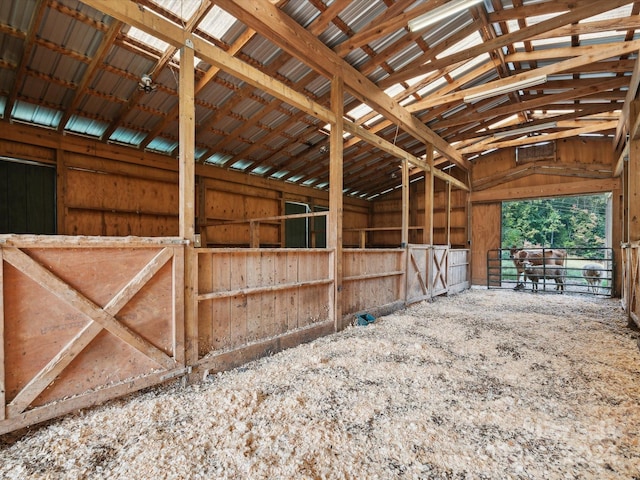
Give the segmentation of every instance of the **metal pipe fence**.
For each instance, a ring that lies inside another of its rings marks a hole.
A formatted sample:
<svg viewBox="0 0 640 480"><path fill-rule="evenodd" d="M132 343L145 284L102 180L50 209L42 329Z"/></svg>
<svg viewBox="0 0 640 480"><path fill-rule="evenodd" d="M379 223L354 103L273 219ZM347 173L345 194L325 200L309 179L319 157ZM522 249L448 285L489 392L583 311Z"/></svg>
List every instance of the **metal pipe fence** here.
<svg viewBox="0 0 640 480"><path fill-rule="evenodd" d="M530 274L525 271L522 261L513 258L513 249L495 249L487 251L487 289L511 289L532 291L537 285L537 291L544 292L559 292L558 283L562 285L565 292L611 297L613 288L615 266L612 248L591 247L573 248L516 248L515 252L526 251L529 258L534 260L534 265L528 267ZM566 257L562 265L556 265L554 261L561 257L557 256L558 250L566 251Z"/></svg>

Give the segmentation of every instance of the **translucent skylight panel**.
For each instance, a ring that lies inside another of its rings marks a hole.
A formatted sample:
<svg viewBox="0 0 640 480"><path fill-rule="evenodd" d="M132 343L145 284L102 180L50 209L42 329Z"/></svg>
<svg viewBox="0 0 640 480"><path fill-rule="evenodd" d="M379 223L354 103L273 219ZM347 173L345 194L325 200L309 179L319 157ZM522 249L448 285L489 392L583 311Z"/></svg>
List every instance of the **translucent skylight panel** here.
<svg viewBox="0 0 640 480"><path fill-rule="evenodd" d="M376 123L384 118L382 115L379 114L365 122L363 123L367 126L370 126Z"/></svg>
<svg viewBox="0 0 640 480"><path fill-rule="evenodd" d="M126 35L153 48L160 51L164 51L168 48L169 44L145 32L134 27L131 27Z"/></svg>
<svg viewBox="0 0 640 480"><path fill-rule="evenodd" d="M11 117L15 120L38 125L49 128L57 128L63 113L60 111L41 106L28 103L23 101L17 100L14 105Z"/></svg>
<svg viewBox="0 0 640 480"><path fill-rule="evenodd" d="M232 164L230 168L238 170L245 170L255 162L248 160L238 160Z"/></svg>
<svg viewBox="0 0 640 480"><path fill-rule="evenodd" d="M579 23L585 23L595 21L607 20L612 19L628 17L632 14L632 4L627 5L623 6L597 15L583 20Z"/></svg>
<svg viewBox="0 0 640 480"><path fill-rule="evenodd" d="M471 34L449 48L440 53L436 58L443 58L460 52L476 46L481 44L483 41L479 33L476 31Z"/></svg>
<svg viewBox="0 0 640 480"><path fill-rule="evenodd" d="M217 6L214 6L198 26L198 28L214 38L221 39L227 33L237 20L231 15Z"/></svg>
<svg viewBox="0 0 640 480"><path fill-rule="evenodd" d="M253 171L253 173L260 175L262 175L268 172L271 168L270 166L266 165L258 165Z"/></svg>
<svg viewBox="0 0 640 480"><path fill-rule="evenodd" d="M541 39L531 41L531 43L534 48L547 47L547 48L551 47L555 48L571 46L571 39L568 35L564 37L560 37Z"/></svg>
<svg viewBox="0 0 640 480"><path fill-rule="evenodd" d="M206 161L205 159L205 163L217 165L223 165L229 160L234 157L233 156L229 154L215 153L214 154L210 156Z"/></svg>
<svg viewBox="0 0 640 480"><path fill-rule="evenodd" d="M567 11L562 11L554 13L536 16L531 16L527 17L526 22L527 26L532 26L546 21L554 18L565 13L567 13Z"/></svg>
<svg viewBox="0 0 640 480"><path fill-rule="evenodd" d="M450 74L452 78L457 79L461 77L485 62L491 61L490 55L487 53L485 53L473 58L468 61L452 71Z"/></svg>
<svg viewBox="0 0 640 480"><path fill-rule="evenodd" d="M386 94L391 97L394 97L405 91L405 88L400 84L396 84L389 87L385 90Z"/></svg>
<svg viewBox="0 0 640 480"><path fill-rule="evenodd" d="M156 137L151 141L147 147L148 150L154 151L167 154L171 153L174 149L178 147L178 142L160 137Z"/></svg>
<svg viewBox="0 0 640 480"><path fill-rule="evenodd" d="M416 92L422 97L426 96L436 91L445 86L448 82L443 76L434 81L430 83L421 89Z"/></svg>
<svg viewBox="0 0 640 480"><path fill-rule="evenodd" d="M156 0L155 4L156 3L165 9L171 12L175 15L186 21L191 18L198 8L201 3L200 1L190 0L187 1L183 0Z"/></svg>
<svg viewBox="0 0 640 480"><path fill-rule="evenodd" d="M77 115L72 115L65 126L65 131L69 131L75 133L95 137L100 137L108 127L107 123L85 118Z"/></svg>
<svg viewBox="0 0 640 480"><path fill-rule="evenodd" d="M347 113L348 116L356 120L357 120L364 116L373 111L372 108L365 104L362 104Z"/></svg>
<svg viewBox="0 0 640 480"><path fill-rule="evenodd" d="M137 146L146 138L147 134L146 132L142 132L135 130L129 129L122 127L118 127L113 133L109 139L111 141L117 143Z"/></svg>
<svg viewBox="0 0 640 480"><path fill-rule="evenodd" d="M515 123L519 123L520 121L519 116L518 114L514 114L493 124L489 125L488 129L495 129L506 126L511 125Z"/></svg>

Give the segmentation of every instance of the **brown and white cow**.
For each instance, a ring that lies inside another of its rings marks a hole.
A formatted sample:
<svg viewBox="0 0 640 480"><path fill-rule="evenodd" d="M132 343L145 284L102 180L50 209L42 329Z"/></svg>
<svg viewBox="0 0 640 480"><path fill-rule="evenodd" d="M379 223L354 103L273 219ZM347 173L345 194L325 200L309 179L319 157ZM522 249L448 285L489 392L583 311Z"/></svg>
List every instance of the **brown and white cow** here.
<svg viewBox="0 0 640 480"><path fill-rule="evenodd" d="M528 260L524 260L523 264L525 276L532 282L532 292L538 292L538 283L540 279L553 279L556 284L556 289L562 293L564 292L564 283L566 271L564 266L552 265L548 264L535 266Z"/></svg>
<svg viewBox="0 0 640 480"><path fill-rule="evenodd" d="M510 250L510 257L513 261L517 271L517 285L513 288L516 290L524 289L525 273L525 261L529 262L531 266L540 266L547 265L551 267L565 267L567 253L566 250L560 249L533 248L525 249L518 249L513 246ZM522 283L520 280L521 274L523 277ZM559 285L555 287L558 289Z"/></svg>

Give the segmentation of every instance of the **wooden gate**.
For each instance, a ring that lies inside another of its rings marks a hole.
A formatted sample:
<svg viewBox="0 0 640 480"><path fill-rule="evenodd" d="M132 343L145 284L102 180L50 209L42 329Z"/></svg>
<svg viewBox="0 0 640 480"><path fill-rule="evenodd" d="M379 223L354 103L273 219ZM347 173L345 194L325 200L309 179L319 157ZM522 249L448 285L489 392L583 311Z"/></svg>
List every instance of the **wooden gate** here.
<svg viewBox="0 0 640 480"><path fill-rule="evenodd" d="M638 295L640 291L640 242L636 242L632 244L627 244L623 246L622 255L623 266L622 271L622 299L621 297L622 306L626 311L630 319L634 321L637 326L640 326L640 304L638 301Z"/></svg>
<svg viewBox="0 0 640 480"><path fill-rule="evenodd" d="M95 237L44 237L7 235L0 238L0 434L160 383L185 372L183 317L183 278L184 246L180 239L143 239Z"/></svg>
<svg viewBox="0 0 640 480"><path fill-rule="evenodd" d="M430 279L431 265L431 245L424 245L411 244L408 246L407 265L407 276L406 299L407 304L415 303L424 300L431 299Z"/></svg>
<svg viewBox="0 0 640 480"><path fill-rule="evenodd" d="M450 273L449 270L449 247L444 245L426 245L410 244L408 247L406 303L409 304L424 300L429 300L436 296L448 293L449 289L448 281ZM461 283L465 280L461 276ZM465 265L464 263L466 273L466 262Z"/></svg>
<svg viewBox="0 0 640 480"><path fill-rule="evenodd" d="M448 256L449 248L450 247L437 245L432 247L432 272L431 281L432 297L448 293L448 284L449 254Z"/></svg>

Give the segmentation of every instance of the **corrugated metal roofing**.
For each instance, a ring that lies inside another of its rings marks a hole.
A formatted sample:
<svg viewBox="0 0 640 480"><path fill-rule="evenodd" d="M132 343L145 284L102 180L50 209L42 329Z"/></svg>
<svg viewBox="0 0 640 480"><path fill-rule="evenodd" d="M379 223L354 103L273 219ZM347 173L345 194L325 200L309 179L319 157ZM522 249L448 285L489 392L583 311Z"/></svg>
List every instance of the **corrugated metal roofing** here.
<svg viewBox="0 0 640 480"><path fill-rule="evenodd" d="M91 65L114 19L77 0L5 0L0 3L0 113L3 118L175 155L179 125L174 115L177 104L179 56L174 49L150 33L123 24L99 63ZM525 58L529 52L572 46L569 34L542 34L528 42L507 42L495 51L507 59L512 51L521 51L525 59L493 63L487 51L470 55L454 68L429 71L429 63L481 47L487 40L521 30L520 21L530 26L564 15L568 8L551 1L525 0L514 7L510 0L486 2L453 16L412 37L402 22L350 50L344 60L392 95L415 116L454 143L463 131L467 140L475 131L479 141L486 137L488 126L499 123L491 111L512 102L513 94L467 105L460 100L439 104L445 94L558 63L564 58ZM318 131L324 123L223 71L196 94L197 154L213 158L211 162L228 166L228 152L234 152L233 168L247 168L256 174L285 178L306 184L323 185L317 144L329 140ZM281 12L303 27L314 26L316 39L334 49L354 35L394 19L387 13L398 4L379 0L353 0L342 4L320 29L317 22L336 2L316 0L291 0L282 2ZM241 48L239 58L328 107L331 80L313 71L305 58L293 58L264 32L253 35ZM225 49L247 32L248 27L215 4L199 19L190 18L203 6L201 1L141 0L142 7L184 25L190 22ZM615 22L635 22L631 3L609 8L602 2L589 8L606 10L572 23L575 27L590 22L614 21L609 29L583 30L577 37L579 46L617 45L640 37L633 26L618 29ZM377 134L416 154L423 150L424 144L402 131L356 97L364 93L345 91L345 108L358 121L376 129ZM610 112L620 111L626 88L558 101L525 114L533 116L555 111L554 106L591 103L610 104ZM585 79L613 77L614 73L587 71L582 74L573 72L549 75L550 88L542 86L515 95L538 95L577 89L571 82L575 75ZM356 160L376 152L363 142L352 142L345 151L346 167L361 172ZM378 170L369 172L371 196L388 182L374 178L391 159L377 151ZM629 79L637 54L614 57L627 70L614 72ZM137 85L144 73L151 73L157 89L147 95ZM43 15L34 27L33 43L25 45L31 22L41 7ZM417 0L395 15L424 7L426 2ZM462 116L474 119L450 128L446 122ZM317 183L295 169L306 164ZM422 99L435 100L430 107L414 108ZM415 75L393 81L410 68ZM364 187L358 183L357 194L366 194ZM259 152L254 147L261 142L265 145ZM586 7L579 2L571 11ZM451 86L464 78L466 84ZM87 88L77 91L86 79ZM483 71L487 64L495 68Z"/></svg>

